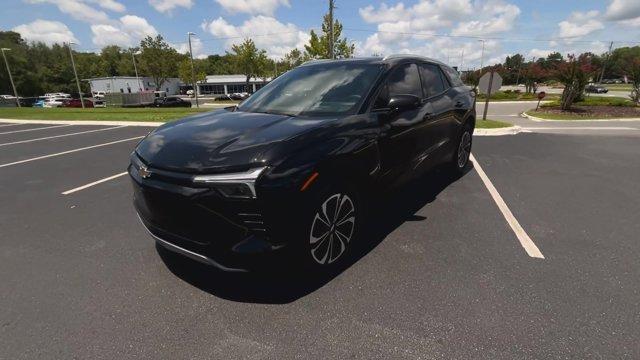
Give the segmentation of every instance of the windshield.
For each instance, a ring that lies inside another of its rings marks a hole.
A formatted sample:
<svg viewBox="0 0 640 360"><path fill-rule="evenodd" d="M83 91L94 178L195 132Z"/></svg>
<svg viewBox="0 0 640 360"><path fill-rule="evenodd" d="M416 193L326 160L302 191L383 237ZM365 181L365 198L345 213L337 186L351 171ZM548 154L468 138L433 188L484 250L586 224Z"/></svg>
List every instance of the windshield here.
<svg viewBox="0 0 640 360"><path fill-rule="evenodd" d="M321 64L299 67L284 74L261 89L239 105L238 110L246 112L274 113L295 116L318 116L355 114L383 68L381 65L338 62L333 63Z"/></svg>

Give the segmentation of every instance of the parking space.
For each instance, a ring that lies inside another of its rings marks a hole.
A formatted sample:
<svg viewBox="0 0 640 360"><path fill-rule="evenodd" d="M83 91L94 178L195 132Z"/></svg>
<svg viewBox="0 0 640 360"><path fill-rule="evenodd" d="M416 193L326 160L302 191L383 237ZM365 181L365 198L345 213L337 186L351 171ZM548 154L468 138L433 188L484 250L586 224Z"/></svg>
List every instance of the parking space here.
<svg viewBox="0 0 640 360"><path fill-rule="evenodd" d="M4 275L0 287L0 347L8 358L119 358L123 357L170 358L188 356L194 358L293 358L302 353L311 358L560 358L569 353L579 358L632 358L640 356L637 279L640 275L637 265L640 204L640 165L636 159L640 146L638 136L580 136L536 133L474 139L476 168L456 179L439 170L393 193L379 205L355 260L337 275L322 279L303 274L280 276L246 276L226 274L158 250L138 221L132 206L129 178L121 175L137 140L151 129L143 127L71 126L8 134L9 129L36 129L45 125L0 126L0 272ZM531 256L513 219L545 258Z"/></svg>

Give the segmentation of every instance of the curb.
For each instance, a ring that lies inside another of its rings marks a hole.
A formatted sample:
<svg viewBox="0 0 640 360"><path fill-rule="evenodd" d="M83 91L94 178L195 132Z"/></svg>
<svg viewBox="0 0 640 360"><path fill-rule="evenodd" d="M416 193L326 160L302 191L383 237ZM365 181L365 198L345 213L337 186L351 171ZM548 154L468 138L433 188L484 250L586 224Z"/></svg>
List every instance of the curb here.
<svg viewBox="0 0 640 360"><path fill-rule="evenodd" d="M475 129L473 134L476 136L496 136L515 135L522 132L529 132L517 125L511 127L492 129Z"/></svg>
<svg viewBox="0 0 640 360"><path fill-rule="evenodd" d="M111 121L89 120L34 120L12 119L0 119L0 122L6 123L23 124L53 124L76 125L95 125L118 126L128 126L151 127L156 127L161 125L166 122L152 122L130 121Z"/></svg>
<svg viewBox="0 0 640 360"><path fill-rule="evenodd" d="M528 113L523 111L522 116L532 121L539 122L597 122L629 122L640 121L640 118L618 118L596 119L591 119L569 120L562 120L548 119L537 117L527 114Z"/></svg>

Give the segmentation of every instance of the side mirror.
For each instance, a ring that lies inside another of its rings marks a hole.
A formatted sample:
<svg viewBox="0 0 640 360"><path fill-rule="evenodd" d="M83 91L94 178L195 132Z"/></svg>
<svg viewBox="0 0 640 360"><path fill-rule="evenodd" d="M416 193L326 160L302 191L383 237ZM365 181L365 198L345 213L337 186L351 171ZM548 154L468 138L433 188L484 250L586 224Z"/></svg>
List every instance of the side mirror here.
<svg viewBox="0 0 640 360"><path fill-rule="evenodd" d="M418 96L406 94L398 94L400 95L395 95L391 97L388 104L388 108L393 112L403 111L415 109L415 108L419 107L421 100Z"/></svg>

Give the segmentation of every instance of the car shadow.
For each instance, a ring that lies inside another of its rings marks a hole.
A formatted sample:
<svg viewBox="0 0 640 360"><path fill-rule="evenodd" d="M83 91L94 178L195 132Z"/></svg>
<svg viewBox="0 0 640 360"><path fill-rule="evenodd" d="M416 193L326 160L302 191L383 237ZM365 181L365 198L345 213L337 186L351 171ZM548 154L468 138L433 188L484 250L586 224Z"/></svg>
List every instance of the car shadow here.
<svg viewBox="0 0 640 360"><path fill-rule="evenodd" d="M390 192L371 206L372 210L369 214L368 225L364 231L359 245L353 248L349 259L329 273L312 275L295 271L287 271L286 266L263 273L227 273L168 251L157 244L156 248L162 260L172 273L184 281L206 292L223 299L240 302L272 304L283 304L292 302L311 293L320 288L365 256L375 248L392 232L405 222L412 221L423 221L427 218L416 214L421 208L434 201L443 190L469 172L473 168L471 163L462 176L454 176L443 169L437 169L409 183Z"/></svg>

